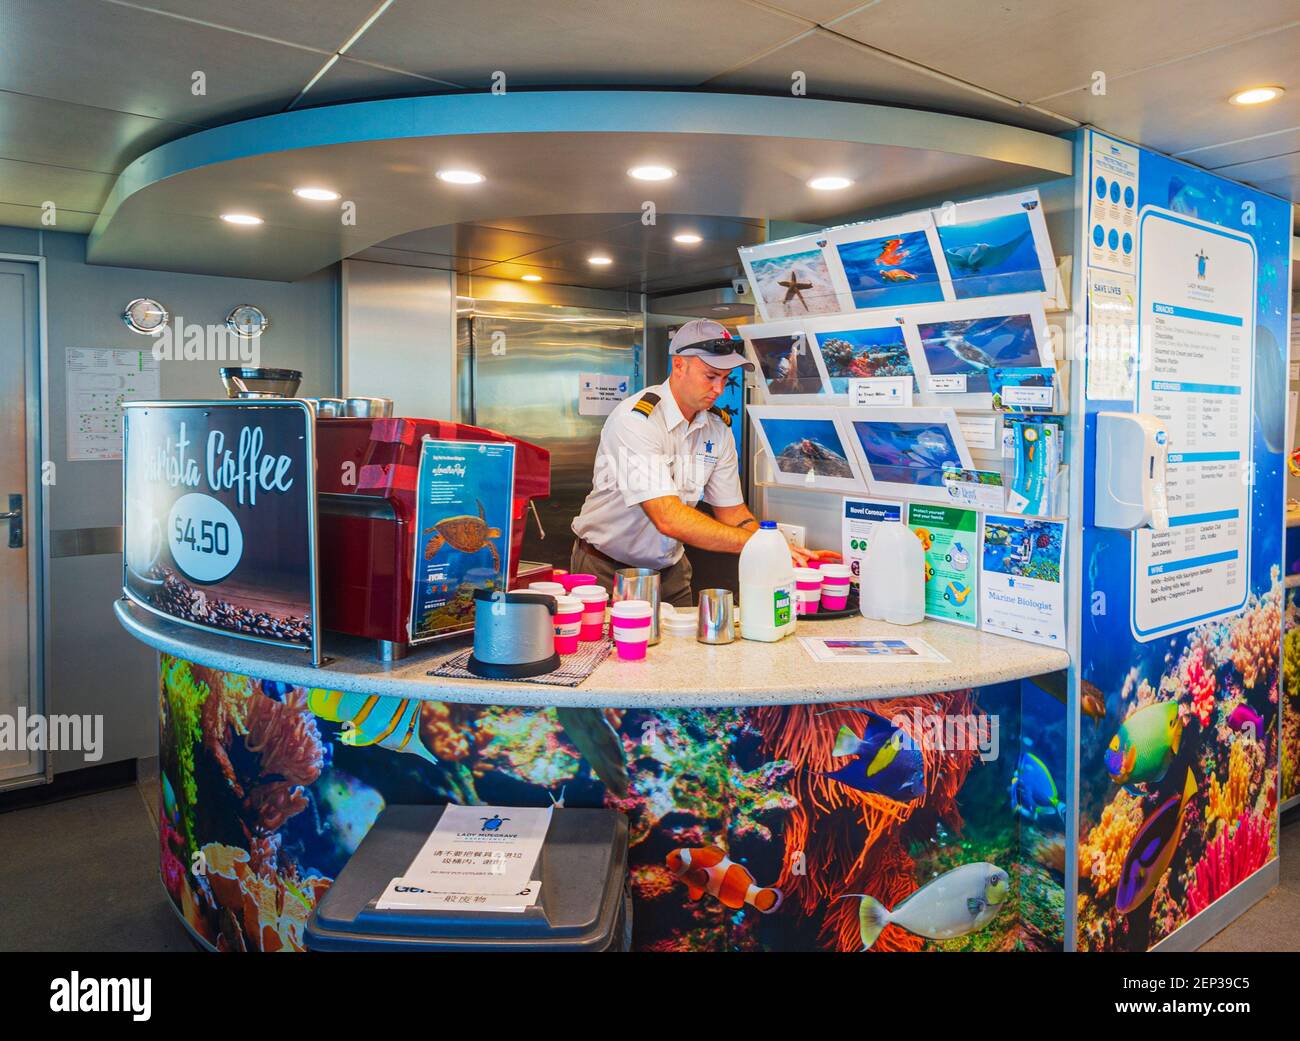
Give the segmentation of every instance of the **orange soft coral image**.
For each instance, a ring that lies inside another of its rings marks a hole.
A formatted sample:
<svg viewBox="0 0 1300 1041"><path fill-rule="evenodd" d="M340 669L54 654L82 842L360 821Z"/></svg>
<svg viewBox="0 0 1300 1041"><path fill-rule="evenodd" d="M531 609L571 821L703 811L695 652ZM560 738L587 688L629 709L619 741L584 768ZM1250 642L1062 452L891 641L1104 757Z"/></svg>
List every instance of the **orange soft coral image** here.
<svg viewBox="0 0 1300 1041"><path fill-rule="evenodd" d="M895 906L917 888L912 858L895 842L881 841L898 830L921 805L956 831L962 824L955 798L977 756L977 748L944 751L933 747L918 734L909 734L923 749L926 799L902 804L875 793L858 791L825 776L837 767L832 752L840 726L862 729L862 707L887 720L900 720L905 731L915 711L947 718L975 716L974 692L965 690L950 693L828 707L813 705L754 709L756 727L764 734L766 754L792 763L790 790L797 802L785 829L785 859L782 875L775 883L788 901L809 914L824 908L823 937L845 952L862 948L856 901L837 899L845 893L869 893L888 907ZM873 950L919 950L923 939L896 928L886 928Z"/></svg>
<svg viewBox="0 0 1300 1041"><path fill-rule="evenodd" d="M1090 830L1087 837L1080 845L1079 862L1081 875L1091 881L1096 896L1101 896L1115 888L1119 881L1124 859L1143 823L1142 799L1121 789L1104 809L1099 823Z"/></svg>

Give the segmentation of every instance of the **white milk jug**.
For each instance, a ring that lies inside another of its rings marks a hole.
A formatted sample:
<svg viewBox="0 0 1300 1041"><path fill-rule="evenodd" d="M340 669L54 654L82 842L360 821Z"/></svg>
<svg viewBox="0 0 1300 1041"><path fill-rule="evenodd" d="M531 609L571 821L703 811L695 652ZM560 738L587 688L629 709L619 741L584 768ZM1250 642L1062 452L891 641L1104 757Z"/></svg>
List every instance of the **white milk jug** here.
<svg viewBox="0 0 1300 1041"><path fill-rule="evenodd" d="M883 620L897 624L914 624L923 620L925 595L924 552L921 542L907 525L900 522L888 522L875 525L861 564L859 582L861 614L867 619Z"/></svg>
<svg viewBox="0 0 1300 1041"><path fill-rule="evenodd" d="M739 593L743 618L740 635L745 639L769 642L775 642L794 632L796 627L795 578L788 543L773 521L762 521L758 531L744 544L739 561Z"/></svg>

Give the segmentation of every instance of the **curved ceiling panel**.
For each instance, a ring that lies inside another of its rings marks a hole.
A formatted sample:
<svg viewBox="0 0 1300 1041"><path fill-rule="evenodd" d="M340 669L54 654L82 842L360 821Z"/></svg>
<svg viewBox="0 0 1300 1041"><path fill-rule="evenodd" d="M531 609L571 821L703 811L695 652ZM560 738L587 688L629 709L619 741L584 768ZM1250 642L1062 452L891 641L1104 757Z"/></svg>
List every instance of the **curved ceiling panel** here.
<svg viewBox="0 0 1300 1041"><path fill-rule="evenodd" d="M206 131L161 146L132 163L118 178L88 243L88 260L95 263L292 281L403 232L511 215L638 212L651 201L659 212L824 222L903 201L1045 180L1070 174L1071 146L1068 140L968 118L846 102L736 95L627 91L573 91L435 96L357 103L279 114ZM668 181L642 182L628 177L628 168L650 162L678 171ZM445 168L472 169L485 175L481 185L445 184L434 173ZM841 173L855 182L843 191L817 192L806 186L810 177ZM309 202L291 194L303 185L324 186L341 194L339 202ZM258 227L236 227L219 219L227 212L252 213L264 219Z"/></svg>

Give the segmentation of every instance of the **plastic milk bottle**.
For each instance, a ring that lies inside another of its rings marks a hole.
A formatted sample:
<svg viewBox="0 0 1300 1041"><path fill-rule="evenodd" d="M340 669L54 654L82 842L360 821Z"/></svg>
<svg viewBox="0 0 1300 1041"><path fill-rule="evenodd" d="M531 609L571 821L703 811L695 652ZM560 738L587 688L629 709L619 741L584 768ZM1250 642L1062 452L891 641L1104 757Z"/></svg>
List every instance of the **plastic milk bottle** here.
<svg viewBox="0 0 1300 1041"><path fill-rule="evenodd" d="M796 627L795 578L788 543L773 521L762 521L758 531L744 544L739 561L739 589L741 612L741 634L744 639L768 642L775 642L794 632Z"/></svg>
<svg viewBox="0 0 1300 1041"><path fill-rule="evenodd" d="M861 614L868 619L883 620L897 624L914 624L923 620L925 607L925 558L920 540L906 524L898 522L876 524L862 560L859 577Z"/></svg>

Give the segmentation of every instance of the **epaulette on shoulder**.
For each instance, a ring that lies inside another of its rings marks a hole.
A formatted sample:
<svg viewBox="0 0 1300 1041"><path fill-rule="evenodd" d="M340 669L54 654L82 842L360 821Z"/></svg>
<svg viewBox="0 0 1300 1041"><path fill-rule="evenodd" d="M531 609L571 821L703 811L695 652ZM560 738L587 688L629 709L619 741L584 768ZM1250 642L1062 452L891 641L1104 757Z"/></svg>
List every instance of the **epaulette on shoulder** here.
<svg viewBox="0 0 1300 1041"><path fill-rule="evenodd" d="M729 427L732 425L732 417L716 405L709 408L709 412L721 418L725 425Z"/></svg>
<svg viewBox="0 0 1300 1041"><path fill-rule="evenodd" d="M632 407L632 411L639 413L646 417L650 415L657 406L660 400L660 396L656 393L652 391L646 391Z"/></svg>

